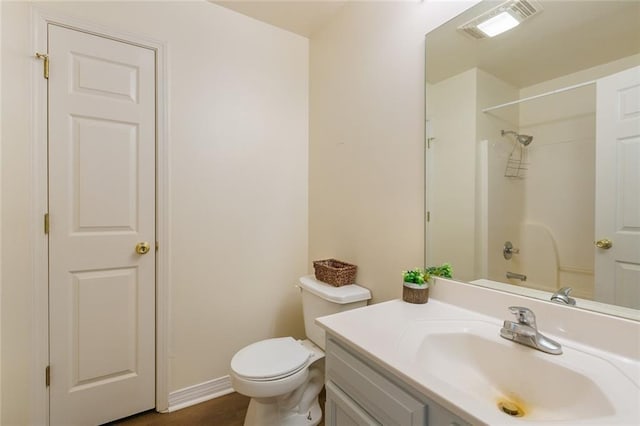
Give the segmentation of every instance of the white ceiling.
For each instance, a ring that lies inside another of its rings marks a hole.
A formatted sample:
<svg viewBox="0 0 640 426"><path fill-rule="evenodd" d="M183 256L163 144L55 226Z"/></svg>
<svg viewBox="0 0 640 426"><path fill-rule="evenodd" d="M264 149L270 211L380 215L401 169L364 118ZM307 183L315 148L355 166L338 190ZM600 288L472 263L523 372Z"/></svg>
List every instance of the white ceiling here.
<svg viewBox="0 0 640 426"><path fill-rule="evenodd" d="M455 30L459 26L505 0L487 0L433 31L427 36L427 80L433 83L476 66L520 88L640 52L640 0L537 0L543 9L541 13L524 22L513 30L491 39L476 40ZM232 0L222 1L210 0L211 2L308 38L340 11L349 0L338 1L328 0L290 0L282 1L260 0Z"/></svg>
<svg viewBox="0 0 640 426"><path fill-rule="evenodd" d="M640 0L605 0L575 1L543 0L538 2L544 10L512 30L494 38L478 40L456 31L457 27L503 1L484 2L428 34L427 39L427 80L433 83L476 66L517 87L523 87L635 54L640 53Z"/></svg>
<svg viewBox="0 0 640 426"><path fill-rule="evenodd" d="M345 1L320 0L274 1L265 0L259 1L231 0L225 1L210 0L211 2L286 30L309 38L313 33L331 19L344 5Z"/></svg>

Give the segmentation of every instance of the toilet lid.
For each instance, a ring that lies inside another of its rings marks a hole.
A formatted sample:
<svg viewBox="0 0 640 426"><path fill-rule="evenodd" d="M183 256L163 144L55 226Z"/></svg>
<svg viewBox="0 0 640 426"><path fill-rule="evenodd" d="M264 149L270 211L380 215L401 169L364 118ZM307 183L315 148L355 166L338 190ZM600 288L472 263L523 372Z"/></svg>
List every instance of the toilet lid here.
<svg viewBox="0 0 640 426"><path fill-rule="evenodd" d="M305 367L311 354L309 350L291 337L283 337L264 340L249 345L237 352L231 361L231 369L239 376L251 380L273 380L286 377L296 372Z"/></svg>

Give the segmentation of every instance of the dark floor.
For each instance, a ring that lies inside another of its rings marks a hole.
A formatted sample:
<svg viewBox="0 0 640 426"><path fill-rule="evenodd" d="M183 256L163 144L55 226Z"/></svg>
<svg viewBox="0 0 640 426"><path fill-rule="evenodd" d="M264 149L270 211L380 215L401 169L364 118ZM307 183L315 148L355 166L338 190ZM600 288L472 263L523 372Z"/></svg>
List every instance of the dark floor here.
<svg viewBox="0 0 640 426"><path fill-rule="evenodd" d="M111 423L112 426L120 425L133 426L189 426L193 425L230 426L242 426L250 398L236 393L232 393L227 395L217 398L180 410L170 413L161 414L154 411L149 411L142 413ZM323 389L319 397L319 401L324 413L325 393ZM324 426L324 419L320 422L319 426Z"/></svg>

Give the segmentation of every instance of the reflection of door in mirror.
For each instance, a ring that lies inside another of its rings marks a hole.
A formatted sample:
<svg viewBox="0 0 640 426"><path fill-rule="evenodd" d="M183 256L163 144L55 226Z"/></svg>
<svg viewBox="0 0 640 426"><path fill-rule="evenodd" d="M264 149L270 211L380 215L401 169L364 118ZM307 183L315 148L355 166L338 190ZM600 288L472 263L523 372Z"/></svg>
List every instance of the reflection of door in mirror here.
<svg viewBox="0 0 640 426"><path fill-rule="evenodd" d="M595 300L640 309L640 191L638 190L640 181L640 66L599 80L597 84L597 131L596 174L597 178L596 193L596 238L602 239L596 248L595 263Z"/></svg>

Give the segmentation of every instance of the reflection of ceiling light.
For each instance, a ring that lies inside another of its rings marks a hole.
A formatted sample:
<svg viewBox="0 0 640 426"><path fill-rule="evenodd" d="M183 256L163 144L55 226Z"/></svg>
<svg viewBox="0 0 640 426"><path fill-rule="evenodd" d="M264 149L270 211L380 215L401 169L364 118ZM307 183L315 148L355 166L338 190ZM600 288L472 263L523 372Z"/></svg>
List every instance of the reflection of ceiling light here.
<svg viewBox="0 0 640 426"><path fill-rule="evenodd" d="M510 14L507 12L503 12L481 23L477 24L477 28L488 36L493 37L497 35L507 31L517 26L520 22Z"/></svg>
<svg viewBox="0 0 640 426"><path fill-rule="evenodd" d="M515 27L525 20L537 14L542 11L542 7L533 0L509 0L496 7L478 16L458 27L459 30L477 39L493 37Z"/></svg>

